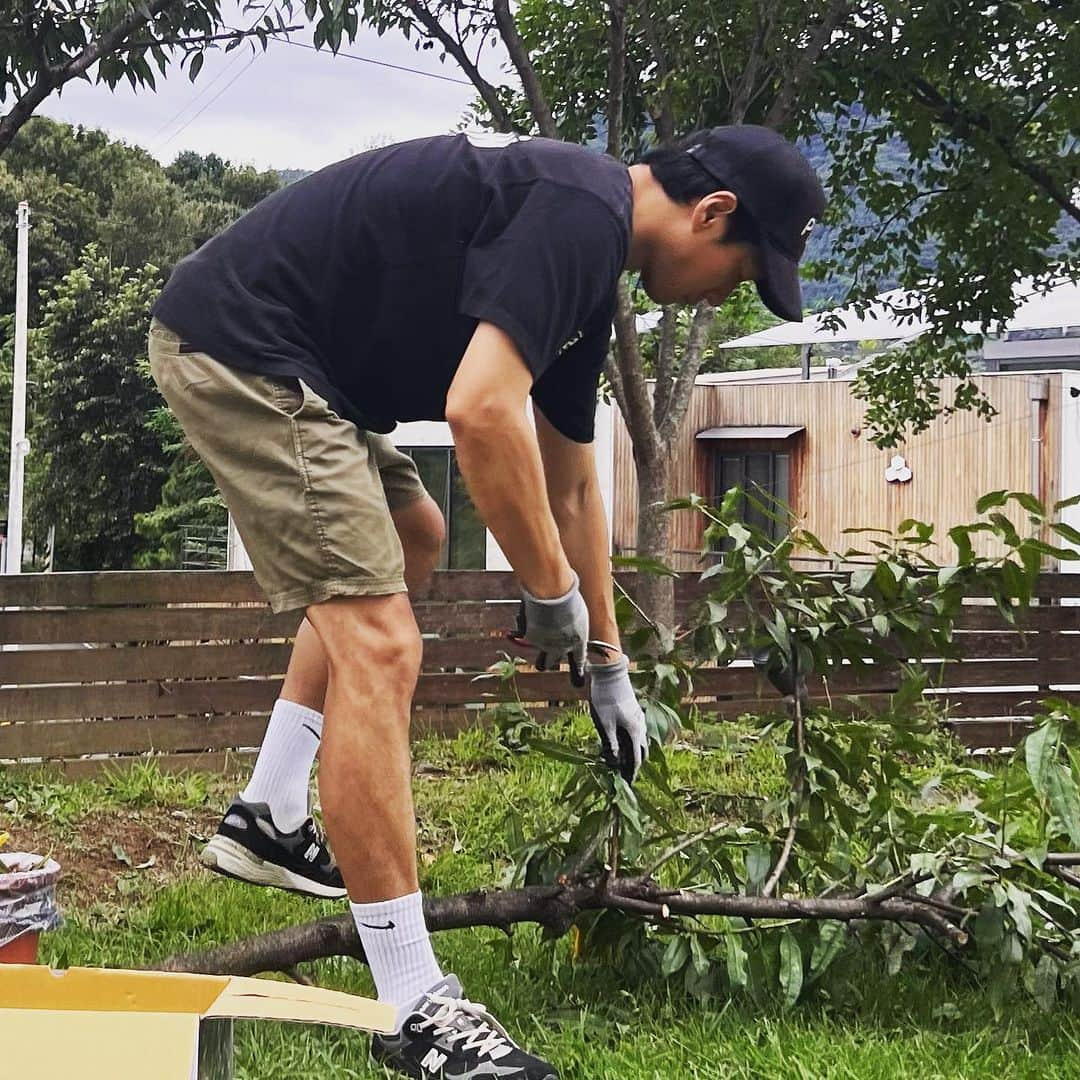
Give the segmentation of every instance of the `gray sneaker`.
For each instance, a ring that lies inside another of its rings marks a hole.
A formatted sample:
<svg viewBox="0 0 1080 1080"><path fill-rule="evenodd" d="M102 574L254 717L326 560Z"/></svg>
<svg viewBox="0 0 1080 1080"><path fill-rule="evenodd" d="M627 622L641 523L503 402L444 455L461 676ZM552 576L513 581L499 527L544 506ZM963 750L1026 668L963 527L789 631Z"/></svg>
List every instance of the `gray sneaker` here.
<svg viewBox="0 0 1080 1080"><path fill-rule="evenodd" d="M375 1060L415 1080L539 1080L560 1080L554 1067L520 1049L484 1006L464 999L459 979L450 974L420 998L397 1035L372 1037L372 1054Z"/></svg>
<svg viewBox="0 0 1080 1080"><path fill-rule="evenodd" d="M227 810L217 831L200 854L200 861L208 868L226 876L258 885L269 886L320 898L341 899L347 894L339 869L310 816L295 832L285 833L278 831L266 803L249 803L238 796Z"/></svg>

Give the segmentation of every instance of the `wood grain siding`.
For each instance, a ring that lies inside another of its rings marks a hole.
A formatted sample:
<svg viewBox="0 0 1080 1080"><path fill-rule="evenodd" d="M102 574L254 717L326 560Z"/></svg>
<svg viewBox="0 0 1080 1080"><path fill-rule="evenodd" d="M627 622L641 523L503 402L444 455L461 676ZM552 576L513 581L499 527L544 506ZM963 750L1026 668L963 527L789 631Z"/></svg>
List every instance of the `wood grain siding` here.
<svg viewBox="0 0 1080 1080"><path fill-rule="evenodd" d="M933 523L943 542L929 553L943 563L955 555L946 534L953 525L974 520L977 497L994 489L1031 490L1032 449L1041 444L1040 497L1049 502L1072 493L1062 492L1059 474L1061 389L1060 375L1049 374L1049 399L1040 410L1041 443L1033 443L1028 374L978 376L976 382L998 412L990 423L968 412L942 419L894 450L878 450L862 434L865 406L851 395L851 382L836 380L803 382L700 384L694 389L672 464L672 492L679 495L695 492L711 495L713 443L696 439L696 433L715 426L798 425L806 431L790 440L792 455L791 489L794 512L831 550L846 550L856 538L844 537L844 529L858 527L896 528L907 517ZM630 439L620 416L615 429L615 504L613 539L617 550L634 549L636 528L636 478ZM675 513L674 549L688 551L699 549L702 525L698 514ZM903 454L914 473L907 484L886 483L884 471L893 455ZM956 380L942 381L941 400L952 400ZM978 549L986 554L994 551L992 541L980 537Z"/></svg>

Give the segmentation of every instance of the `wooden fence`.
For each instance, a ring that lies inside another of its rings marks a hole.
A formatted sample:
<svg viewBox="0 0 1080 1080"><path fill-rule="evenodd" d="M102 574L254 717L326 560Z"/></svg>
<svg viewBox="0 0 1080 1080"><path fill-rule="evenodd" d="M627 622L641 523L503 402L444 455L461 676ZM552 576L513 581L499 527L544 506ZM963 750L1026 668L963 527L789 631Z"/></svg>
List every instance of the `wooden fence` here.
<svg viewBox="0 0 1080 1080"><path fill-rule="evenodd" d="M0 577L0 763L54 762L73 774L92 773L107 765L153 753L163 768L229 768L259 745L286 667L300 613L271 615L249 573L188 571L49 574ZM974 600L962 614L957 635L964 659L933 663L934 695L948 710L951 725L968 745L995 746L1012 744L1040 698L1053 695L1080 702L1080 576L1045 575L1037 604L1018 615L1023 634L1007 627L993 608ZM418 622L425 637L424 665L414 702L414 733L448 733L485 720L486 708L516 692L496 679L476 679L504 653L528 656L505 639L516 618L514 578L507 572L440 572L428 593L414 599ZM777 694L748 664L699 672L694 692L703 709L725 717L780 708ZM881 667L858 677L846 670L810 688L817 698L828 693L835 704L851 694L874 706L896 688L896 672ZM542 717L580 698L564 674L527 671L517 676L516 691ZM677 582L678 605L683 613L701 591L694 577Z"/></svg>

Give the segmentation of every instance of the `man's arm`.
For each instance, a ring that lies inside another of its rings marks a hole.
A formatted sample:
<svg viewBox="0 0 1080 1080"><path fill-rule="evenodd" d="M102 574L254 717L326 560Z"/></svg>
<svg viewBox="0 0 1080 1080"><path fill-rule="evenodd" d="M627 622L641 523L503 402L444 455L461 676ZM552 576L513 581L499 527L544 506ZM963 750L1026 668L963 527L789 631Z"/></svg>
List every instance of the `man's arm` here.
<svg viewBox="0 0 1080 1080"><path fill-rule="evenodd" d="M449 390L446 403L446 417L454 437L457 458L471 498L515 570L523 587L536 598L562 597L573 586L573 574L547 497L537 437L526 416L525 405L534 379L512 339L492 323L479 322Z"/></svg>
<svg viewBox="0 0 1080 1080"><path fill-rule="evenodd" d="M593 444L576 443L558 431L538 409L534 409L537 439L543 464L548 498L567 558L579 577L581 591L590 615L590 637L620 647L619 634L615 616L610 557L610 542L605 511L601 494Z"/></svg>

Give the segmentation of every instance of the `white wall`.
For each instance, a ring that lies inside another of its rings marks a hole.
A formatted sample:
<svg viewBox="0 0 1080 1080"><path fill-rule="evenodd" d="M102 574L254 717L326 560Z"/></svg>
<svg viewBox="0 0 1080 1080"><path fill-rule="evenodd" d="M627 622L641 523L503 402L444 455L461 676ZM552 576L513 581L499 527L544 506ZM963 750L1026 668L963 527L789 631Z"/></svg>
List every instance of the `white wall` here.
<svg viewBox="0 0 1080 1080"><path fill-rule="evenodd" d="M1059 498L1067 499L1080 493L1080 373L1072 371L1061 371L1061 384L1060 429L1061 433L1060 484ZM1080 506L1072 506L1061 511L1061 521L1080 530ZM1080 561L1062 560L1058 566L1062 573L1080 573ZM1054 540L1064 546L1070 546L1059 537Z"/></svg>
<svg viewBox="0 0 1080 1080"><path fill-rule="evenodd" d="M605 506L609 536L612 528L614 470L614 405L599 402L596 415L596 433L594 445L596 451L601 491ZM418 421L399 424L390 435L395 446L422 447L449 447L454 444L448 423L433 421ZM228 570L249 570L251 566L248 555L229 515ZM487 532L486 569L510 569L509 563L493 536ZM1080 444L1078 444L1078 460L1080 460ZM1080 470L1075 474L1080 479Z"/></svg>

